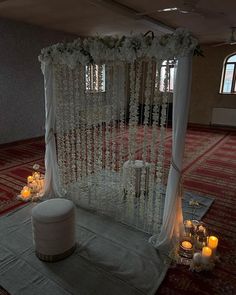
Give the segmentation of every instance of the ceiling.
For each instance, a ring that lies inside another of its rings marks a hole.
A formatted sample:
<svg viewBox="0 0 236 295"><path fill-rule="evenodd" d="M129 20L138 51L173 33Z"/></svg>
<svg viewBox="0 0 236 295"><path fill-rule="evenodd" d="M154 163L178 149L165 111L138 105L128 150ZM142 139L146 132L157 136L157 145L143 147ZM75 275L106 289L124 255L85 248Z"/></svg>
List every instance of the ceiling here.
<svg viewBox="0 0 236 295"><path fill-rule="evenodd" d="M230 37L231 27L236 27L236 0L230 0L225 1L219 0L194 0L190 1L178 0L134 0L120 0L116 1L110 0L0 0L0 17L16 20L49 28L72 33L82 36L94 35L129 34L133 32L139 32L146 33L149 29L157 35L167 32L178 27L184 27L190 30L194 36L199 38L200 43L209 44L227 41ZM158 12L158 10L175 6L176 10L165 12Z"/></svg>

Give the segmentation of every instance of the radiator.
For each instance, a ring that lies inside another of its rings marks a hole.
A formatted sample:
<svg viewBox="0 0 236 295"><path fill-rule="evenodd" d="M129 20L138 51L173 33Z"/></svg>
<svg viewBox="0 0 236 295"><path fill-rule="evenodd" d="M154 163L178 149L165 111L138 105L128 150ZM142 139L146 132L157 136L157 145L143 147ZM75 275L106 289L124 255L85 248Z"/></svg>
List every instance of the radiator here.
<svg viewBox="0 0 236 295"><path fill-rule="evenodd" d="M211 121L212 125L217 125L232 126L236 126L236 109L228 108L213 108L212 115L212 119Z"/></svg>

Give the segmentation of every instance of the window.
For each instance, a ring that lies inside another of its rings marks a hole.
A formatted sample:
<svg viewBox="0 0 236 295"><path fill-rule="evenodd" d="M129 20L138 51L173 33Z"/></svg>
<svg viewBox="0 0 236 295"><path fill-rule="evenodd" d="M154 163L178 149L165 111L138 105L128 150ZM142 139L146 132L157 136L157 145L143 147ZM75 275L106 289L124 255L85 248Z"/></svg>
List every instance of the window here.
<svg viewBox="0 0 236 295"><path fill-rule="evenodd" d="M236 54L233 54L226 58L225 62L224 63L222 74L222 78L221 83L220 93L225 94L236 94Z"/></svg>
<svg viewBox="0 0 236 295"><path fill-rule="evenodd" d="M92 92L90 93L101 92L105 92L105 65L103 64L102 66L94 65L93 66L92 64L85 67L86 86L86 92ZM99 77L99 70L101 74L101 77Z"/></svg>
<svg viewBox="0 0 236 295"><path fill-rule="evenodd" d="M174 84L174 79L175 61L173 60L168 60L168 64L166 60L162 63L162 64L160 72L160 89L158 89L162 92L164 92L165 87L164 83L166 75L170 76L169 77L168 83L167 86L167 91L169 92L173 92ZM166 72L169 71L169 73Z"/></svg>

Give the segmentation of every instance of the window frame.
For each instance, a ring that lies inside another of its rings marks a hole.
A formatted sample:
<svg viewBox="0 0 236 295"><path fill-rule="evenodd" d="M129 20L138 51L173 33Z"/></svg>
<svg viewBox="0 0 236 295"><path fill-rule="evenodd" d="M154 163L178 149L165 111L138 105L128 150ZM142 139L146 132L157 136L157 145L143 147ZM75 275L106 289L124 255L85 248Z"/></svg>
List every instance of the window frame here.
<svg viewBox="0 0 236 295"><path fill-rule="evenodd" d="M236 57L236 51L225 58L222 71L221 83L220 88L220 92L218 93L225 95L235 95L236 93L236 61L234 62L228 62L229 59L234 56ZM226 69L227 65L229 65L232 64L234 65L232 81L231 88L230 92L224 92L225 77L226 73Z"/></svg>
<svg viewBox="0 0 236 295"><path fill-rule="evenodd" d="M164 73L163 78L165 77L165 73L167 70L168 67L169 69L169 77L168 86L166 92L168 93L172 93L173 95L174 89L174 85L175 73L172 78L171 73L171 69L175 69L176 65L176 60L174 59L170 59L172 60L163 60L163 61L160 68L160 75L163 68L164 69ZM159 91L163 93L164 91L165 93L164 86L165 85L161 85L161 82L159 86ZM172 83L171 82L171 77L173 80L173 89L170 87Z"/></svg>

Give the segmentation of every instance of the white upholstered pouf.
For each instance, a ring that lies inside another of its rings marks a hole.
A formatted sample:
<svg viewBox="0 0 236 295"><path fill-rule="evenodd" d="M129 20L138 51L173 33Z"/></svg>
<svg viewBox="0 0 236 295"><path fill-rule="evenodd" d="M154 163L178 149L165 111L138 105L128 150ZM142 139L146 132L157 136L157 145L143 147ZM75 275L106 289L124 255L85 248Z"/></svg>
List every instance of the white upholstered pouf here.
<svg viewBox="0 0 236 295"><path fill-rule="evenodd" d="M75 249L76 245L75 238L75 210L74 205L72 201L65 199L57 198L44 201L33 208L32 213L32 224L33 236L36 254L39 259L46 261L57 261L66 257L73 253Z"/></svg>

